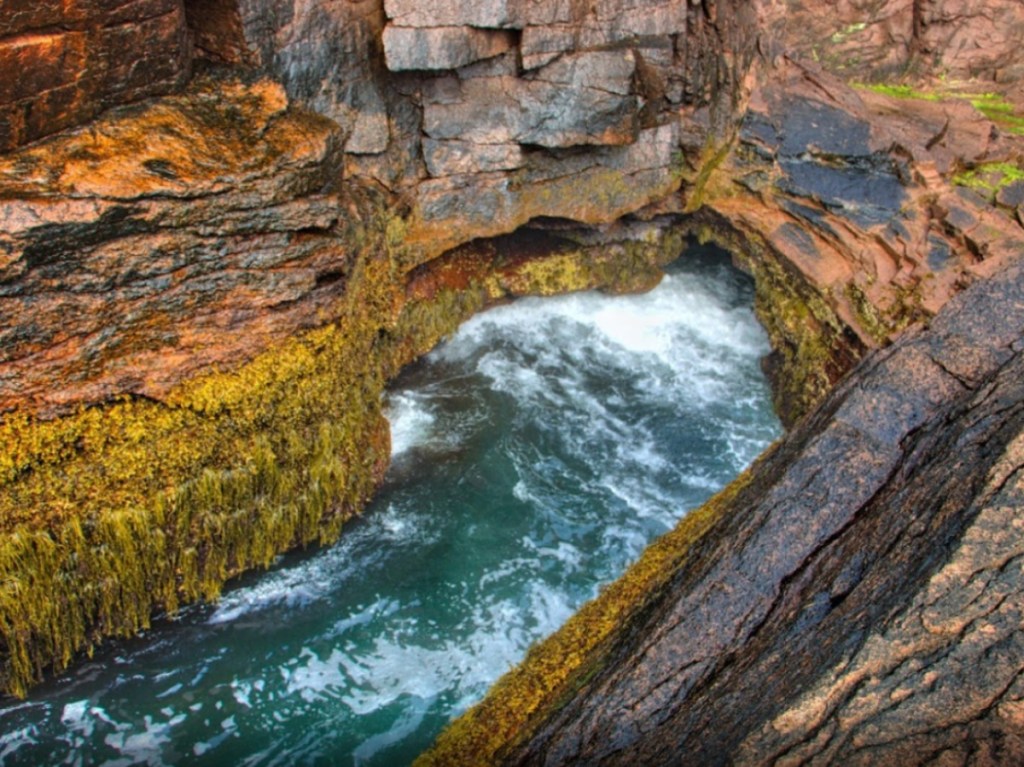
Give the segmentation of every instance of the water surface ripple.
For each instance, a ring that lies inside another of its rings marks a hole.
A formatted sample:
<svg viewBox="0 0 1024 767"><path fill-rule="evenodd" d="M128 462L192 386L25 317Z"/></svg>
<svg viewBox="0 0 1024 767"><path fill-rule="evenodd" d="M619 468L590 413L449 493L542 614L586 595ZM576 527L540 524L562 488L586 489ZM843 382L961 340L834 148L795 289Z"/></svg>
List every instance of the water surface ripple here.
<svg viewBox="0 0 1024 767"><path fill-rule="evenodd" d="M655 291L641 296L609 297L594 293L521 301L481 314L399 380L388 395L395 457L386 485L362 519L350 525L339 544L317 552L284 557L272 571L244 578L215 605L190 608L175 622L164 622L138 641L115 643L73 672L40 687L26 700L0 708L0 763L14 765L394 765L407 763L426 747L448 719L478 699L495 679L638 556L645 545L742 470L780 432L758 362L768 345L752 314L750 283L726 264L691 251Z"/></svg>

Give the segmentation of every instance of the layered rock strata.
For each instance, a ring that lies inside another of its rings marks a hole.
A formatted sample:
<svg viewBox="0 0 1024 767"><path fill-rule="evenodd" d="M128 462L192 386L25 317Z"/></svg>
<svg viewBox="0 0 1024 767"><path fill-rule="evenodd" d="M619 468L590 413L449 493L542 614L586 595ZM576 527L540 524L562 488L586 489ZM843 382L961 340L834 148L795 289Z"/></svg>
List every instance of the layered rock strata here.
<svg viewBox="0 0 1024 767"><path fill-rule="evenodd" d="M1014 764L1024 758L1024 644L1021 633L1024 547L1019 512L1024 502L1024 271L1019 263L960 294L923 332L907 333L891 347L868 356L845 383L712 506L712 522L701 516L689 525L708 525L628 621L619 621L601 649L582 661L567 693L524 733L512 733L500 764L858 764L901 763ZM423 763L458 763L456 734ZM493 699L472 715L500 722L503 710L487 710ZM644 560L624 580L643 575ZM515 675L497 686L515 687Z"/></svg>
<svg viewBox="0 0 1024 767"><path fill-rule="evenodd" d="M1011 177L1022 161L1015 112L980 112L963 94L861 92L780 54L784 45L800 50L805 3L726 0L336 2L155 0L141 3L6 3L0 30L0 72L22 72L0 84L0 150L80 122L110 105L181 87L194 58L215 71L172 97L116 111L95 124L0 157L0 685L16 693L109 635L130 634L186 601L215 597L225 580L294 546L330 541L370 495L387 462L388 438L379 403L384 381L476 310L518 295L597 287L628 291L649 287L688 234L725 243L756 279L758 310L772 338L779 408L791 424L812 410L862 355L931 317L958 289L1008 269L1021 250L1021 194ZM873 362L863 375L880 406L891 400L905 420L826 426L839 404L820 412L758 470L656 547L641 565L504 687L517 702L489 721L486 745L469 738L473 764L509 744L528 716L548 705L594 651L627 652L620 631L636 608L672 596L664 581L707 546L740 553L776 577L786 544L749 550L723 534L776 487L767 479L829 457L811 452L817 428L875 453L863 475L887 492L876 460L909 467L933 415L956 419L965 394L925 364L920 375L938 387L933 397L899 376L884 386L869 371L901 369ZM891 65L933 61L965 74L982 66L1002 86L1017 76L1011 48L927 58L942 25L921 26L923 7L944 14L958 3L910 3L912 32ZM838 503L857 494L861 477L848 472L833 514L818 524L811 508L794 527L765 527L765 535L824 535L828 524L882 515ZM1019 2L993 0L987 17L1012 30L1022 17ZM102 45L113 28L125 36L146 29L154 45ZM781 747L751 723L750 758ZM945 363L954 374L996 381L991 368ZM906 599L925 565L899 563ZM629 741L639 755L670 747L662 736ZM966 524L938 515L936 524L950 542ZM787 554L826 567L813 547ZM865 46L865 61L884 55L871 36ZM579 753L605 754L598 734ZM918 423L903 452L897 430ZM863 403L853 382L838 395ZM791 731L818 733L808 718ZM965 488L984 484L965 468ZM641 615L655 622L667 601ZM840 21L860 6L839 3ZM840 48L862 29L830 41Z"/></svg>

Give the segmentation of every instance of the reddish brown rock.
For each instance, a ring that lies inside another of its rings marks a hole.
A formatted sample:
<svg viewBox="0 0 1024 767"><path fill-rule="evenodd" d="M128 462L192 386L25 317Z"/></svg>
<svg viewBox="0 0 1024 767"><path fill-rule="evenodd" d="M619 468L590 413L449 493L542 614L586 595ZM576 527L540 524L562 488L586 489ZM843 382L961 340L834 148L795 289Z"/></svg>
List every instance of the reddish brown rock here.
<svg viewBox="0 0 1024 767"><path fill-rule="evenodd" d="M92 0L26 2L6 0L0 7L0 152L87 120L106 108L174 90L186 81L190 73L191 51L182 4L176 0L121 0L117 3Z"/></svg>
<svg viewBox="0 0 1024 767"><path fill-rule="evenodd" d="M81 131L0 159L0 411L16 407L50 414L77 402L100 401L125 392L157 397L176 383L213 364L237 364L300 328L315 324L342 286L348 262L344 244L329 232L338 221L343 204L337 196L322 193L337 162L337 128L324 118L290 107L280 86L263 81L252 84L205 82L145 109L114 114Z"/></svg>
<svg viewBox="0 0 1024 767"><path fill-rule="evenodd" d="M1018 50L1024 31L1024 7L1016 0L885 0L869 3L852 0L842 0L829 4L828 12L823 14L820 3L809 0L775 0L773 31L786 49L808 60L818 61L832 71L845 77L874 81L905 76L940 75L952 78L975 78L1010 82L1024 77L1024 68Z"/></svg>

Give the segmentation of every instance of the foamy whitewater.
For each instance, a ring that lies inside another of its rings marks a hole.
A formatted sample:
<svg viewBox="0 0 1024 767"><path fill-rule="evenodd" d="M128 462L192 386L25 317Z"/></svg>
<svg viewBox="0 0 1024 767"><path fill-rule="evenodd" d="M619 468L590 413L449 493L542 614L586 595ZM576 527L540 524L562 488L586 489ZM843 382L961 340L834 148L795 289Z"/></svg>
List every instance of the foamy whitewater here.
<svg viewBox="0 0 1024 767"><path fill-rule="evenodd" d="M594 293L524 300L479 315L402 378L388 395L394 458L387 484L363 518L349 526L339 544L316 553L284 557L271 572L245 578L213 606L195 607L136 641L115 644L79 669L0 711L0 765L138 765L398 765L408 763L429 744L450 717L477 701L491 683L633 561L647 544L742 470L779 432L758 361L769 349L751 311L752 292L747 280L719 260L691 249L658 288L644 296L610 297Z"/></svg>

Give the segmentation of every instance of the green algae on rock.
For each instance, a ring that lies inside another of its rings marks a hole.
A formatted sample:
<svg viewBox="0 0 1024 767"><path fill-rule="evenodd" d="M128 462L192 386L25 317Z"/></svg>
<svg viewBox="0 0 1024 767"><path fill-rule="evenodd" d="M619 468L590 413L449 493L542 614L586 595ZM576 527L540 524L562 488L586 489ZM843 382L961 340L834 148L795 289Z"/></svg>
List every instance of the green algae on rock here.
<svg viewBox="0 0 1024 767"><path fill-rule="evenodd" d="M619 243L601 238L582 244L540 233L479 242L404 275L396 265L402 261L401 222L381 207L346 237L362 243L328 323L270 348L239 367L198 376L166 392L162 399L122 398L47 421L14 410L0 422L5 448L0 455L0 534L0 608L3 649L0 685L18 695L50 669L59 671L106 636L127 636L147 627L153 614L199 599L215 599L225 581L252 567L267 567L279 553L295 547L335 541L345 520L359 512L381 479L389 457L388 429L381 413L381 397L386 381L485 305L519 295L552 293L599 287L621 292L649 287L660 266L678 256L682 239L654 224L627 225ZM523 245L536 237L561 244L549 258L549 249Z"/></svg>

